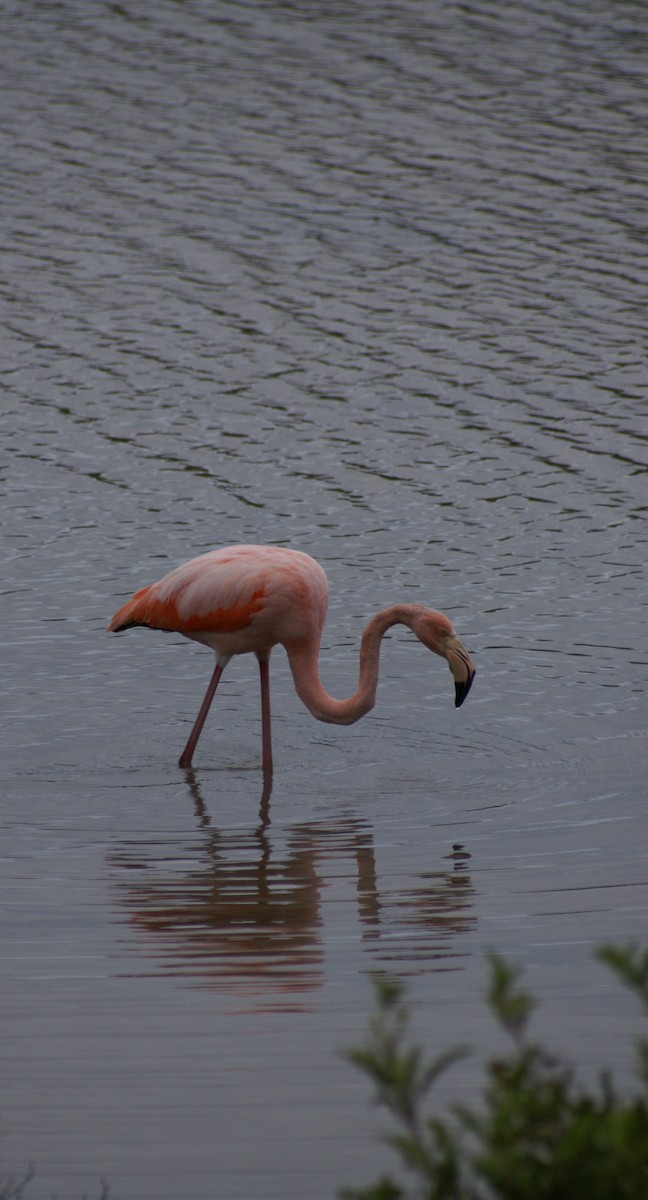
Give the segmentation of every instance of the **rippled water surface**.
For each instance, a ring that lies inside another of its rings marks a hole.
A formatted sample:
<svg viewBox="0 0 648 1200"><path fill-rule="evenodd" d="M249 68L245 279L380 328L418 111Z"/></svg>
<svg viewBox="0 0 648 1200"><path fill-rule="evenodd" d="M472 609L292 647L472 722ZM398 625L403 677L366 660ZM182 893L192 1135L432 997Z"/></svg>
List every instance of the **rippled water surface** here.
<svg viewBox="0 0 648 1200"><path fill-rule="evenodd" d="M98 1194L102 1178L121 1200L325 1200L340 1186L370 1181L384 1162L365 1086L339 1052L364 1033L376 966L407 978L415 1025L431 1049L466 1040L486 1053L496 1043L482 1004L485 949L496 946L522 964L541 1002L538 1029L588 1073L605 1060L627 1075L632 1006L591 955L600 939L645 938L647 898L645 619L647 383L645 330L648 40L642 3L391 2L232 4L208 0L126 6L66 0L45 6L5 5L0 25L4 77L2 295L3 734L1 824L3 1026L0 1179L35 1164L30 1200ZM273 656L275 778L263 789L256 662L231 662L188 777L175 765L211 670L210 653L171 634L104 634L109 615L137 588L207 547L262 541L306 549L326 567L332 591L320 669L333 695L354 691L358 638L370 613L396 600L422 600L451 614L479 669L470 699L455 712L449 672L401 629L385 640L377 709L353 728L318 725L296 699L283 651ZM479 1079L479 1053L446 1086L471 1095Z"/></svg>

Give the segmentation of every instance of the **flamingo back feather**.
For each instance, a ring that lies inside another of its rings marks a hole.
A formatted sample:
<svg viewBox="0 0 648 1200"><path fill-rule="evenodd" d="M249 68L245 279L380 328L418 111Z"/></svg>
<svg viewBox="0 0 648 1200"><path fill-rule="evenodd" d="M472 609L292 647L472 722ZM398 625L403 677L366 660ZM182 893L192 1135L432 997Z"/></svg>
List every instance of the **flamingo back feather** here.
<svg viewBox="0 0 648 1200"><path fill-rule="evenodd" d="M181 633L190 636L200 633L236 633L250 626L256 616L263 625L273 626L269 642L283 641L283 636L300 632L301 618L308 627L314 623L321 630L326 609L327 591L326 577L317 563L306 554L281 548L244 545L210 551L176 568L157 582L138 591L113 617L108 627L109 631L117 632L137 625ZM315 612L310 608L315 599Z"/></svg>

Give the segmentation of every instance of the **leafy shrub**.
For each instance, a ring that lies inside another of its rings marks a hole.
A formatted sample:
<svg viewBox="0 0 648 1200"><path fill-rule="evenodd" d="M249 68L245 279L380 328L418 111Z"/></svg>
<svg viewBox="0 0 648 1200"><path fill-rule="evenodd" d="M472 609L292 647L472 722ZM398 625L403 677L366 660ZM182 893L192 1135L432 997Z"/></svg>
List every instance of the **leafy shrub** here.
<svg viewBox="0 0 648 1200"><path fill-rule="evenodd" d="M636 1096L618 1095L609 1072L603 1071L594 1090L586 1090L576 1082L572 1069L529 1038L528 1027L535 1001L518 986L519 971L497 955L490 956L489 1006L512 1044L508 1055L489 1059L481 1107L454 1105L443 1115L430 1115L423 1110L434 1081L467 1051L458 1047L431 1059L408 1040L408 1015L400 983L382 975L375 978L378 1010L371 1020L368 1042L350 1051L348 1058L373 1080L378 1102L390 1112L396 1129L385 1139L397 1152L404 1182L389 1176L366 1188L341 1191L344 1200L640 1200L648 1200L648 1038L641 1038L637 1046L639 1087ZM648 1012L648 951L603 947L598 955L628 987L636 991Z"/></svg>

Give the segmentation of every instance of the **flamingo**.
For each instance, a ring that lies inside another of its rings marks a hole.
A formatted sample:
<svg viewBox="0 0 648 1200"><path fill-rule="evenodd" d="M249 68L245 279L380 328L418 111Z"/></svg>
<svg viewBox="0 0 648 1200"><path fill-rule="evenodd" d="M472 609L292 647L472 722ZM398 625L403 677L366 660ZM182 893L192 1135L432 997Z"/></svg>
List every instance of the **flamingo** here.
<svg viewBox="0 0 648 1200"><path fill-rule="evenodd" d="M262 765L264 772L272 772L269 660L272 648L280 643L286 649L297 694L316 719L342 725L353 724L374 707L377 691L380 643L385 632L396 624L407 625L427 648L446 659L455 681L455 706L460 707L469 692L476 668L446 615L419 604L396 604L373 615L361 639L358 688L352 696L341 701L330 696L321 683L318 666L320 643L328 605L328 582L323 568L308 554L288 548L256 545L236 545L209 551L181 565L151 585L140 590L115 613L107 628L112 633L138 626L177 632L216 651L216 664L194 724L178 763L181 768L191 768L193 755L223 671L232 656L253 652L258 659L260 671L262 729Z"/></svg>

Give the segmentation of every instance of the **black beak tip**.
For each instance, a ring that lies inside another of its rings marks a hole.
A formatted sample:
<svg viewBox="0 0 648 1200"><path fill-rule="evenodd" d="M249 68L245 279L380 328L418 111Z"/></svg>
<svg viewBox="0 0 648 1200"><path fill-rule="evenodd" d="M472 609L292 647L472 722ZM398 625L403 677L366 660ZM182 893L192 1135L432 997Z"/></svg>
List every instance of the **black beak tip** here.
<svg viewBox="0 0 648 1200"><path fill-rule="evenodd" d="M474 674L471 674L466 681L455 681L455 708L461 707L469 692L473 682Z"/></svg>

